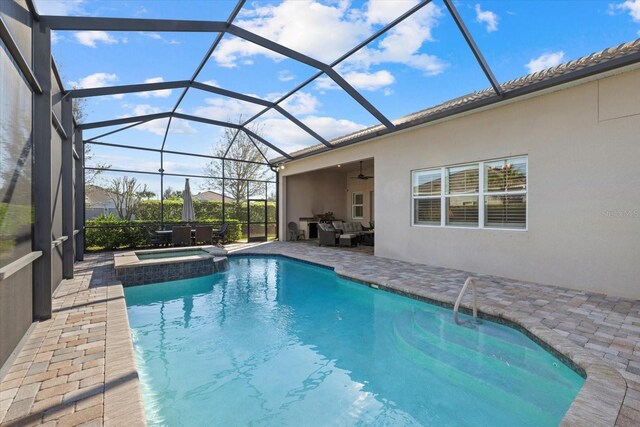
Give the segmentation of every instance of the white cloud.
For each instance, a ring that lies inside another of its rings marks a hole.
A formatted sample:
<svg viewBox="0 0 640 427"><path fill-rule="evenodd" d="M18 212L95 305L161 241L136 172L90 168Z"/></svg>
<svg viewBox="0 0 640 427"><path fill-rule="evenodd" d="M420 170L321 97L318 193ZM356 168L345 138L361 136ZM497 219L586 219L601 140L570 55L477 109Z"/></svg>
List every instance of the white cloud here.
<svg viewBox="0 0 640 427"><path fill-rule="evenodd" d="M143 36L154 40L158 40L168 44L176 45L181 43L180 42L174 39L167 39L160 34L155 32L139 32L139 34Z"/></svg>
<svg viewBox="0 0 640 427"><path fill-rule="evenodd" d="M74 32L74 36L79 43L85 46L96 48L97 46L97 41L105 44L114 44L119 43L117 39L108 33L104 31L80 31L75 33Z"/></svg>
<svg viewBox="0 0 640 427"><path fill-rule="evenodd" d="M36 0L36 6L39 13L43 15L75 15L83 13L84 9L85 0Z"/></svg>
<svg viewBox="0 0 640 427"><path fill-rule="evenodd" d="M270 117L262 120L258 123L262 130L262 134L266 140L273 143L286 152L292 152L318 143L318 141L303 131L294 123L286 119ZM348 134L364 128L364 125L348 120L339 120L329 117L309 116L301 120L308 126L319 134L328 139L332 139L336 137Z"/></svg>
<svg viewBox="0 0 640 427"><path fill-rule="evenodd" d="M146 131L160 136L164 136L167 128L168 118L164 118L147 122L134 127L135 130ZM194 134L198 132L190 125L189 121L174 118L171 122L171 126L169 132L171 134ZM132 114L121 116L126 117L145 115L156 114L164 111L158 107L154 107L148 104L137 104L132 109Z"/></svg>
<svg viewBox="0 0 640 427"><path fill-rule="evenodd" d="M615 11L628 12L630 16L634 22L640 22L640 0L627 0L621 3L613 4L609 6L610 13L614 13Z"/></svg>
<svg viewBox="0 0 640 427"><path fill-rule="evenodd" d="M360 14L350 13L347 2L339 2L332 4L325 4L312 0L299 0L273 5L259 6L242 14L245 19L237 20L237 25L283 45L325 62L330 62L372 33L370 26ZM256 55L265 55L277 61L281 56L244 40L237 38L229 38L222 41L213 55L220 66L234 67L240 58Z"/></svg>
<svg viewBox="0 0 640 427"><path fill-rule="evenodd" d="M69 84L74 88L93 88L109 86L118 81L118 77L115 73L111 74L99 72L100 73L95 73L82 78L78 81L70 81ZM115 99L122 99L126 94L116 94L109 97Z"/></svg>
<svg viewBox="0 0 640 427"><path fill-rule="evenodd" d="M313 95L307 92L298 91L281 103L283 108L293 115L306 115L315 113L320 105L319 100Z"/></svg>
<svg viewBox="0 0 640 427"><path fill-rule="evenodd" d="M498 22L499 18L497 14L491 11L486 10L482 10L480 4L476 4L475 7L476 17L476 21L481 24L486 24L486 32L492 32L497 31L498 27Z"/></svg>
<svg viewBox="0 0 640 427"><path fill-rule="evenodd" d="M445 70L448 64L436 56L419 52L425 42L434 41L432 30L438 25L439 19L443 16L440 8L430 3L387 33L378 44L377 47L363 48L346 61L342 66L343 72L350 71L366 71L370 66L385 63L403 64L422 71L429 76L440 74Z"/></svg>
<svg viewBox="0 0 640 427"><path fill-rule="evenodd" d="M375 72L358 72L354 71L341 73L347 82L352 85L355 89L374 91L384 88L394 83L395 78L388 70L382 70ZM340 88L332 79L326 76L322 76L315 80L315 88L323 90L336 90Z"/></svg>
<svg viewBox="0 0 640 427"><path fill-rule="evenodd" d="M115 73L111 74L100 72L99 73L95 73L82 78L78 81L71 81L70 83L72 87L77 88L93 88L109 86L119 80Z"/></svg>
<svg viewBox="0 0 640 427"><path fill-rule="evenodd" d="M367 22L371 24L377 24L386 25L402 13L408 10L418 2L414 0L394 0L392 1L369 1L366 6L366 10L365 14Z"/></svg>
<svg viewBox="0 0 640 427"><path fill-rule="evenodd" d="M290 81L295 79L296 76L289 71L287 70L283 70L278 73L278 80L284 82Z"/></svg>
<svg viewBox="0 0 640 427"><path fill-rule="evenodd" d="M136 95L143 98L155 97L158 98L166 98L172 95L172 89L165 89L161 90L142 92L136 94ZM158 83L164 81L162 77L154 77L156 78L151 78L144 80L144 83Z"/></svg>
<svg viewBox="0 0 640 427"><path fill-rule="evenodd" d="M217 81L213 80L207 80L202 82L204 84L212 86L219 87L219 85Z"/></svg>
<svg viewBox="0 0 640 427"><path fill-rule="evenodd" d="M215 120L234 123L238 122L241 117L247 119L265 108L259 105L249 103L235 99L218 97L220 98L209 98L205 99L206 106L195 107L193 115L199 116Z"/></svg>
<svg viewBox="0 0 640 427"><path fill-rule="evenodd" d="M239 26L326 63L331 62L357 44L403 11L418 3L414 0L369 2L362 9L352 8L350 1L337 1L324 4L316 0L301 0L281 3L277 5L259 6L243 12L241 20L236 22ZM435 56L421 51L425 42L434 41L432 32L443 15L442 10L434 4L429 4L391 30L378 41L358 52L341 64L340 71L365 90L381 90L396 81L390 70L370 70L371 66L387 63L404 65L421 71L428 76L441 74L449 64ZM239 38L232 37L224 39L213 55L214 60L222 67L235 67L249 56L262 55L278 62L284 57ZM332 85L328 80L320 80L315 86L319 89ZM278 76L282 80L290 78L286 72Z"/></svg>
<svg viewBox="0 0 640 427"><path fill-rule="evenodd" d="M57 31L53 30L51 32L51 43L54 44L58 43L59 41L63 39L63 37Z"/></svg>
<svg viewBox="0 0 640 427"><path fill-rule="evenodd" d="M152 32L140 32L140 34L146 37L157 40L162 40L162 36L158 33Z"/></svg>
<svg viewBox="0 0 640 427"><path fill-rule="evenodd" d="M355 72L347 73L344 77L351 85L358 89L374 91L392 84L395 80L394 76L389 72L385 70L374 72L373 73Z"/></svg>
<svg viewBox="0 0 640 427"><path fill-rule="evenodd" d="M534 73L557 65L561 63L564 57L564 51L560 51L556 52L548 53L532 59L525 65L530 73Z"/></svg>

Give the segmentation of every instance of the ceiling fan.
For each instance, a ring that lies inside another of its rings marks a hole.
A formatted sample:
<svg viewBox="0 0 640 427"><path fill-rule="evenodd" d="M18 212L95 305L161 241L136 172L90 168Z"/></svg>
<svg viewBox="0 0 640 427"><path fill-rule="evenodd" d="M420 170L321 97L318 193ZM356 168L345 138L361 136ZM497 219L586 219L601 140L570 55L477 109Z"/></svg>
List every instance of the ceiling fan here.
<svg viewBox="0 0 640 427"><path fill-rule="evenodd" d="M351 177L351 179L358 179L365 180L372 179L375 177L371 176L367 176L363 174L362 165L363 165L363 161L360 161L360 174L355 177Z"/></svg>

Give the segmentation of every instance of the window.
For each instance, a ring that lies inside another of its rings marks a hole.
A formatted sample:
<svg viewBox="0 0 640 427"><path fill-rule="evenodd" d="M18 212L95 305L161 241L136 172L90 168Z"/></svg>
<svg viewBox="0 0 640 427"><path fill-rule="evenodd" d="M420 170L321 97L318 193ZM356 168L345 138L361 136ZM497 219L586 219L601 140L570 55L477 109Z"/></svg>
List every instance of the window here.
<svg viewBox="0 0 640 427"><path fill-rule="evenodd" d="M353 192L352 195L352 219L364 219L364 193L360 192Z"/></svg>
<svg viewBox="0 0 640 427"><path fill-rule="evenodd" d="M527 157L516 157L476 163L422 170L412 172L413 225L445 226L487 228L525 229L527 221Z"/></svg>
<svg viewBox="0 0 640 427"><path fill-rule="evenodd" d="M448 225L477 227L479 218L478 211L479 187L479 165L476 164L446 168L446 190L445 194L446 200L446 224Z"/></svg>
<svg viewBox="0 0 640 427"><path fill-rule="evenodd" d="M486 162L484 166L485 172L485 192L484 207L485 227L526 228L527 178L527 165L526 158L514 158L490 162Z"/></svg>
<svg viewBox="0 0 640 427"><path fill-rule="evenodd" d="M414 224L427 225L440 225L441 221L441 169L435 170L419 171L413 172L414 221Z"/></svg>

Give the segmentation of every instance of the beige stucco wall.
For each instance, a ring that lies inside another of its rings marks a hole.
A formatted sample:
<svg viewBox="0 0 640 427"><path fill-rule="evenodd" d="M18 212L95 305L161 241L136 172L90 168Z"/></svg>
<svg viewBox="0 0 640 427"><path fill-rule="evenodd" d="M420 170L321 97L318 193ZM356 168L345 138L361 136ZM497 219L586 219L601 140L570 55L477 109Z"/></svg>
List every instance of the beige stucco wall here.
<svg viewBox="0 0 640 427"><path fill-rule="evenodd" d="M287 199L286 208L286 221L281 223L285 224L291 221L298 222L300 217L309 217L329 211L334 212L335 218L346 218L347 212L345 201L347 182L346 174L331 168L287 177L285 181L286 185L286 195L293 195Z"/></svg>
<svg viewBox="0 0 640 427"><path fill-rule="evenodd" d="M634 70L456 118L424 126L287 164L283 176L371 157L375 158L375 175L376 255L386 257L503 276L517 279L636 298L640 297L640 71ZM421 227L411 226L411 170L528 154L529 173L528 212L528 231ZM289 192L288 199L299 197Z"/></svg>

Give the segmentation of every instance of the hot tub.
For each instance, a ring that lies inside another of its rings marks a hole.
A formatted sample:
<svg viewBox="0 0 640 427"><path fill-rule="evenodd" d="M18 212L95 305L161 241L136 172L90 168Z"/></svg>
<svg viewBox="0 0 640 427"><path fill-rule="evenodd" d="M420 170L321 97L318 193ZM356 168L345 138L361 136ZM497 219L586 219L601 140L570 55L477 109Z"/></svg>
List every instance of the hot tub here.
<svg viewBox="0 0 640 427"><path fill-rule="evenodd" d="M215 246L200 246L202 247L168 248L136 251L114 254L114 264L117 279L121 281L124 286L129 286L172 281L209 275L229 268L226 256L226 250Z"/></svg>

